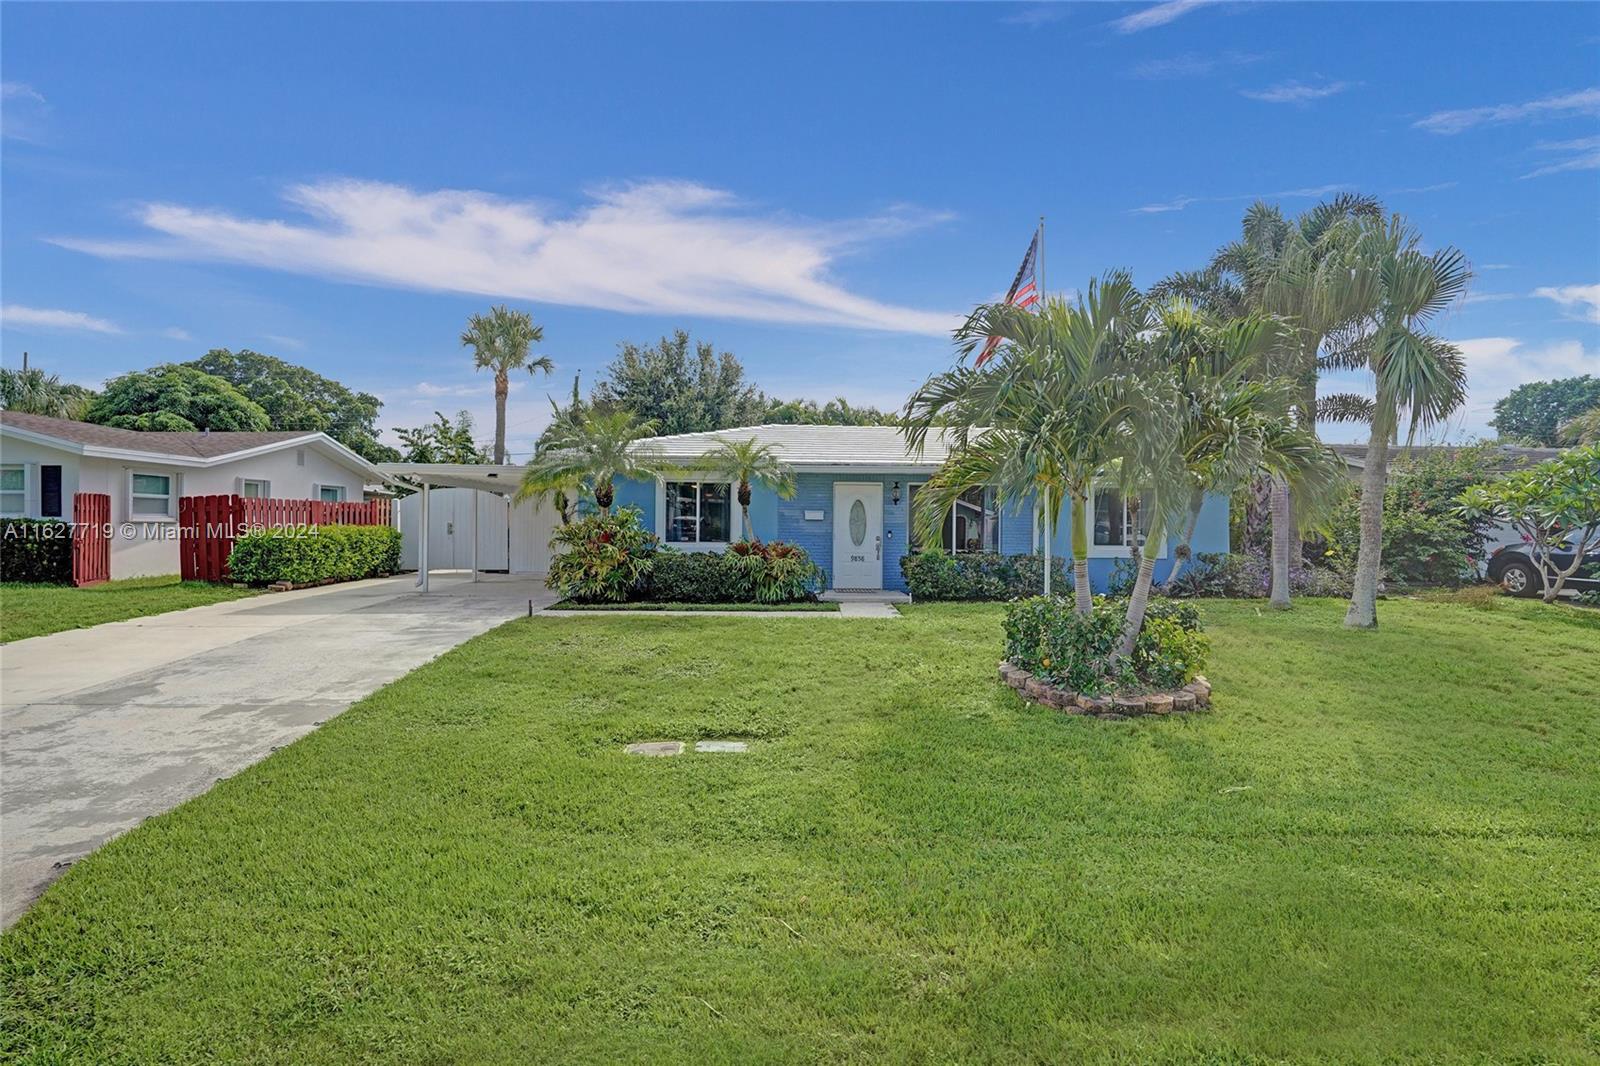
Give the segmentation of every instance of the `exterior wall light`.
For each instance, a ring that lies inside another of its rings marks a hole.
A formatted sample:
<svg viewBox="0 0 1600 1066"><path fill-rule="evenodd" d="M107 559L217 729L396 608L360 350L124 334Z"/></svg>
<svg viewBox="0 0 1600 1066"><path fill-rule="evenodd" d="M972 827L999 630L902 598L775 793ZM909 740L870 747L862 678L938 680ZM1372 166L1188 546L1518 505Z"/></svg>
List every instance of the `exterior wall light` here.
<svg viewBox="0 0 1600 1066"><path fill-rule="evenodd" d="M899 505L901 498L901 483L897 480L893 482L891 490L891 500L894 505Z"/></svg>

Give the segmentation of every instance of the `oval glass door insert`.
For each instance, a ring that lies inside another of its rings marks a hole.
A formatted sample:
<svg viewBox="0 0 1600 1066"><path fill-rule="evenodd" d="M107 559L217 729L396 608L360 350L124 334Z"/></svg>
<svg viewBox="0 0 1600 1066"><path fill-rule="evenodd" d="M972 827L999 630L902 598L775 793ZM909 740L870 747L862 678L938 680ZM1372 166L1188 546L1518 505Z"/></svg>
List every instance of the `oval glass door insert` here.
<svg viewBox="0 0 1600 1066"><path fill-rule="evenodd" d="M866 515L864 502L859 498L852 503L849 515L849 532L854 545L859 546L864 543L866 531Z"/></svg>

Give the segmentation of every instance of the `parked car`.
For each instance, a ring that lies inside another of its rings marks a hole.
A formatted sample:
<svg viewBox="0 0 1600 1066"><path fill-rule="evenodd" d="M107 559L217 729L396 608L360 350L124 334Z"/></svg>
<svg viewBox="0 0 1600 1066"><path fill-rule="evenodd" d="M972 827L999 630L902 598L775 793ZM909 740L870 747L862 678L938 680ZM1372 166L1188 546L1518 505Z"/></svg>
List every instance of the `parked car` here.
<svg viewBox="0 0 1600 1066"><path fill-rule="evenodd" d="M1485 575L1489 582L1501 585L1512 595L1532 597L1543 594L1544 585L1537 565L1524 545L1501 545L1492 552L1487 563ZM1564 583L1563 588L1579 592L1600 589L1600 543L1586 551L1583 563ZM1570 543L1564 549L1552 553L1551 560L1558 569L1564 570L1573 562L1574 552Z"/></svg>

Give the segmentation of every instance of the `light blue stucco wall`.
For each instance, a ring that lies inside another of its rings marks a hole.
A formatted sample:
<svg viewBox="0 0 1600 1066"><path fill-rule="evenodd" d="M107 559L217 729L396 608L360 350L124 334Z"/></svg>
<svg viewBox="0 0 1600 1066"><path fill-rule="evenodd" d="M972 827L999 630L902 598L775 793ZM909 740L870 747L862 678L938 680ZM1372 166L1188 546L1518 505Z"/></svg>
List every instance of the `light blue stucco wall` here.
<svg viewBox="0 0 1600 1066"><path fill-rule="evenodd" d="M883 486L883 577L885 589L906 591L906 585L899 565L908 543L910 515L909 483L925 481L927 475L909 471L889 474L803 473L796 476L797 495L787 501L758 485L752 490L751 521L755 534L764 540L779 540L800 545L825 572L830 588L833 580L833 489L835 482L876 483ZM1202 508L1192 548L1197 552L1227 552L1229 527L1227 496L1208 495ZM1003 554L1025 554L1034 551L1033 517L1034 501L1030 497L1020 508L1004 507L1000 511L999 547ZM656 487L652 482L617 482L616 505L637 507L643 512L645 526L657 533ZM1052 552L1070 564L1069 513L1064 507L1053 540ZM1103 591L1115 565L1116 559L1096 557L1089 559L1090 578L1097 591ZM1154 572L1158 582L1171 572L1174 538L1170 536ZM901 484L901 502L893 503L892 484L897 481ZM806 521L805 511L822 511L822 520Z"/></svg>

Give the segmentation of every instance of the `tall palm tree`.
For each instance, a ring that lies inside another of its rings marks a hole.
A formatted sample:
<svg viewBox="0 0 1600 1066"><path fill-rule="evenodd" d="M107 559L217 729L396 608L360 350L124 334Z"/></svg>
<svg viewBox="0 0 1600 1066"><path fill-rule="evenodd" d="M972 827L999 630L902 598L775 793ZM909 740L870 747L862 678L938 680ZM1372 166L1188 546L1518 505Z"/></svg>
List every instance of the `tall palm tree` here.
<svg viewBox="0 0 1600 1066"><path fill-rule="evenodd" d="M655 422L640 422L630 411L620 410L609 413L586 412L579 418L556 424L542 441L540 451L528 462L516 499L521 500L558 492L573 494L588 490L601 513L608 515L615 498L615 479L633 480L652 478L670 467L654 448L644 441L655 434Z"/></svg>
<svg viewBox="0 0 1600 1066"><path fill-rule="evenodd" d="M1245 213L1240 239L1218 251L1211 268L1236 279L1248 307L1285 319L1293 328L1282 333L1270 370L1296 384L1295 415L1304 430L1315 433L1319 356L1329 336L1359 312L1359 294L1352 289L1349 262L1350 249L1365 223L1381 218L1382 206L1374 197L1341 193L1290 222L1277 207L1258 202ZM1281 479L1273 479L1271 491L1272 561L1271 605L1281 608L1290 606L1289 582L1290 556L1298 533L1289 486Z"/></svg>
<svg viewBox="0 0 1600 1066"><path fill-rule="evenodd" d="M80 419L88 406L93 394L79 386L63 383L57 375L44 373L41 369L25 367L19 370L0 368L0 408L8 410L63 419Z"/></svg>
<svg viewBox="0 0 1600 1066"><path fill-rule="evenodd" d="M1440 423L1465 400L1465 368L1459 349L1424 331L1428 321L1463 295L1472 273L1461 251L1448 247L1428 255L1420 250L1420 235L1397 214L1386 222L1367 223L1356 246L1352 285L1362 294L1365 310L1347 329L1342 346L1326 358L1330 365L1368 368L1374 377L1375 397L1338 397L1331 402L1349 410L1368 412L1371 430L1361 478L1359 547L1352 596L1344 625L1368 629L1377 625L1376 598L1381 561L1383 508L1389 445L1396 439L1401 419L1409 419L1407 441L1413 440L1416 430Z"/></svg>
<svg viewBox="0 0 1600 1066"><path fill-rule="evenodd" d="M510 371L526 367L531 374L542 370L547 375L554 371L554 363L546 356L530 357L530 346L543 340L542 327L535 324L527 312L510 310L503 305L494 307L486 314L473 314L460 337L461 346L473 349L475 368L494 370L496 420L495 425L494 463L504 465L506 458L506 407L510 384Z"/></svg>
<svg viewBox="0 0 1600 1066"><path fill-rule="evenodd" d="M772 490L781 498L790 500L796 493L796 483L792 469L783 462L772 445L758 443L753 437L740 440L725 440L704 456L696 466L737 482L737 499L740 506L745 536L758 541L750 522L749 507L754 482Z"/></svg>
<svg viewBox="0 0 1600 1066"><path fill-rule="evenodd" d="M1087 561L1088 503L1096 474L1118 455L1136 417L1161 418L1163 413L1144 409L1122 353L1149 321L1146 303L1125 272L1113 272L1089 284L1085 299L1075 305L1049 298L1037 314L1004 304L980 305L955 334L961 366L929 378L908 400L901 429L911 449L920 454L930 433L943 432L950 457L917 494L919 534L930 541L955 500L974 485L993 485L997 508L1032 496L1040 502L1047 555L1062 500L1070 501L1076 610L1088 615L1091 605ZM964 360L992 336L1003 339L994 359L982 368L966 365ZM1047 593L1050 568L1045 567Z"/></svg>
<svg viewBox="0 0 1600 1066"><path fill-rule="evenodd" d="M1563 423L1557 431L1563 441L1573 444L1586 444L1600 442L1600 406L1595 406Z"/></svg>

